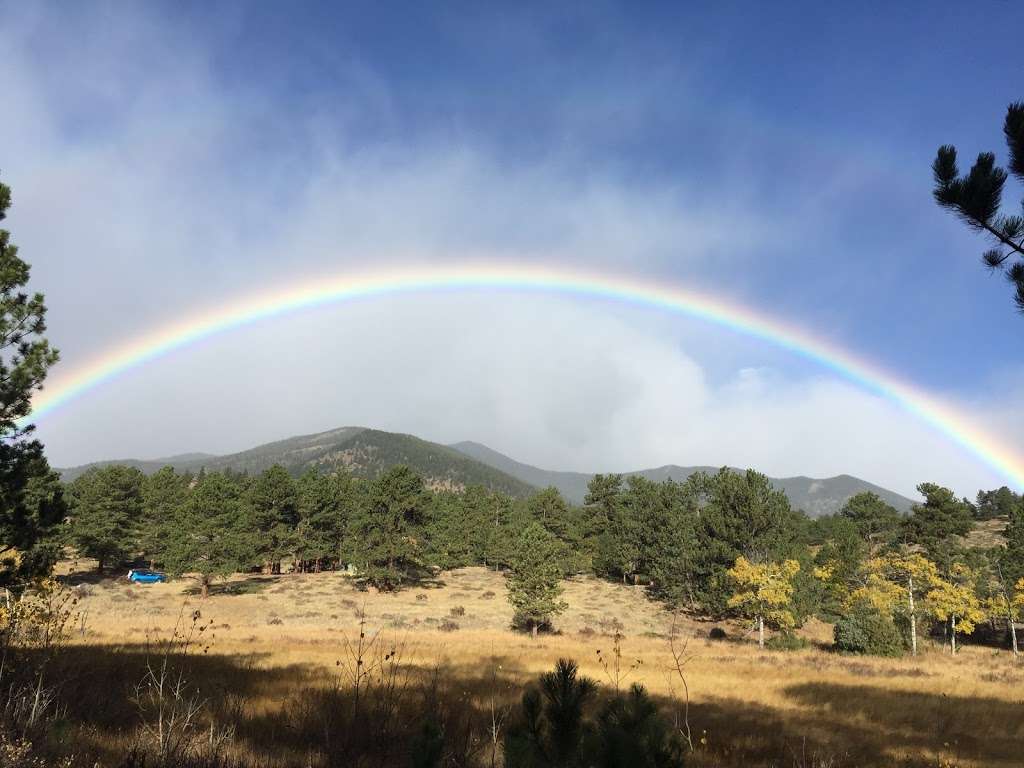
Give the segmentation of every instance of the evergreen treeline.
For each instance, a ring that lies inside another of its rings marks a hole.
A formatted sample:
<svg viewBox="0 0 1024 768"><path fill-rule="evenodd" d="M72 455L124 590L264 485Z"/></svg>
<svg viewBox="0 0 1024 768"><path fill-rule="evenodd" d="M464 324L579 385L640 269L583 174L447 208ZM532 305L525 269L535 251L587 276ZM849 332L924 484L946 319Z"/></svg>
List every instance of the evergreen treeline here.
<svg viewBox="0 0 1024 768"><path fill-rule="evenodd" d="M461 491L430 488L420 475L400 465L371 480L310 470L296 478L277 465L255 476L220 472L180 474L168 467L148 477L131 467L109 466L91 470L66 487L70 507L67 540L80 555L96 558L100 569L140 560L175 574L195 574L205 595L214 579L242 571L281 572L282 566L303 572L345 568L379 589L392 590L429 576L433 570L479 565L506 571L519 625L537 632L564 608L557 582L564 576L587 573L643 587L661 600L712 616L743 614L762 627L787 630L814 614L833 622L852 616L882 632L939 621L955 639L985 620L1003 626L1018 618L1024 596L1024 512L1021 497L1006 488L979 494L976 505L928 482L918 488L924 499L905 517L871 492L852 497L838 515L814 520L791 508L786 496L755 470L695 474L684 482L655 482L639 477L595 476L583 506L570 505L551 487L521 500L474 485ZM964 538L979 520L1007 518L1006 545L970 548ZM913 605L899 599L912 572L917 574Z"/></svg>

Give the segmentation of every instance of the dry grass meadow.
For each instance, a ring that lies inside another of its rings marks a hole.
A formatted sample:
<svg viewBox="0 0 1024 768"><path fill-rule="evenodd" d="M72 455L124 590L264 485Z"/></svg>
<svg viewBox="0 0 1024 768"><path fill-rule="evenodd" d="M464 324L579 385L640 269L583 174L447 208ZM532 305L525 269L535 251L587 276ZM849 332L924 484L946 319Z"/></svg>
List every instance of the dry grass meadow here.
<svg viewBox="0 0 1024 768"><path fill-rule="evenodd" d="M80 592L80 619L69 652L87 654L90 667L108 670L98 684L112 691L132 684L129 658L141 665L147 642L170 634L179 618L199 610L203 646L195 651L191 674L219 695L220 717L232 720L235 750L275 765L315 763L307 748L310 711L298 703L342 683L364 616L366 640L376 637L381 652L396 651L405 684L420 692L443 685L446 707L465 706L464 719L480 719L465 736L486 742L527 683L562 657L577 659L584 673L614 689L614 665L600 662L614 657L614 633L621 630L620 686L642 682L675 718L681 712L682 686L674 670L668 639L672 617L634 588L583 578L565 583L569 609L557 622L558 633L534 640L508 629L511 617L502 577L480 567L441 574L435 582L390 594L359 590L348 577L337 573L238 576L217 585L209 598L201 601L189 579L144 587L65 570L65 580ZM691 765L857 766L900 765L1024 766L1024 663L1014 663L1008 652L969 646L955 659L928 643L922 657L895 660L845 657L826 650L830 629L820 623L800 630L817 645L804 651L759 651L742 626L726 624L727 640L709 640L711 624L689 620L676 626L680 638L687 639L685 674L690 694L689 718L695 750ZM132 717L126 712L90 720L73 738L89 741L99 753L117 743L120 719ZM96 676L82 675L76 696L96 696ZM488 744L479 747L486 765Z"/></svg>

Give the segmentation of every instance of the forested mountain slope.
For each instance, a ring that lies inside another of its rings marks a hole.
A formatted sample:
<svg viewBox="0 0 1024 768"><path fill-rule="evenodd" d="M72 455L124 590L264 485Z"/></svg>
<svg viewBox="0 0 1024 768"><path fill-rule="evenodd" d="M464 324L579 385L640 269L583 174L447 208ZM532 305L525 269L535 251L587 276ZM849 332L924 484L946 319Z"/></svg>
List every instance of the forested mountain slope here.
<svg viewBox="0 0 1024 768"><path fill-rule="evenodd" d="M849 475L841 475L830 478L818 479L801 476L785 478L771 478L773 485L787 494L793 507L804 510L812 518L838 511L848 498L865 491L871 491L903 513L911 508L912 500L897 493ZM582 504L592 474L576 472L550 471L522 463L478 443L467 441L450 446L469 456L536 487L556 487L569 501ZM697 471L716 472L719 467L666 465L656 468L622 472L624 476L638 475L657 482L668 479L683 481Z"/></svg>
<svg viewBox="0 0 1024 768"><path fill-rule="evenodd" d="M193 453L150 460L130 459L100 462L60 470L64 479L70 481L94 465L126 464L149 474L168 464L179 471L220 470L256 474L277 463L297 475L312 466L328 471L342 468L357 476L373 478L396 464L406 464L422 475L432 487L458 490L468 485L478 484L515 496L525 496L540 488L555 487L571 502L581 504L593 474L545 470L520 462L478 443L466 441L446 446L410 435L349 426L314 434L291 437L228 455ZM902 512L908 510L913 502L906 497L850 475L840 475L832 478L818 479L806 477L771 478L775 487L785 492L793 506L814 517L835 512L852 496L863 491L872 491ZM666 465L662 467L623 472L625 476L638 475L658 482L668 479L683 481L696 471L715 472L718 467Z"/></svg>
<svg viewBox="0 0 1024 768"><path fill-rule="evenodd" d="M345 427L325 432L294 437L261 445L248 450L228 455L190 454L162 459L106 461L59 470L68 482L94 466L123 464L136 467L149 474L164 466L173 466L176 470L198 472L202 467L208 471L227 470L255 475L276 464L284 467L297 476L312 466L327 471L341 468L359 477L374 478L396 464L405 464L418 471L432 487L458 490L468 485L477 484L515 496L526 496L536 490L529 484L451 448L408 435L356 427Z"/></svg>

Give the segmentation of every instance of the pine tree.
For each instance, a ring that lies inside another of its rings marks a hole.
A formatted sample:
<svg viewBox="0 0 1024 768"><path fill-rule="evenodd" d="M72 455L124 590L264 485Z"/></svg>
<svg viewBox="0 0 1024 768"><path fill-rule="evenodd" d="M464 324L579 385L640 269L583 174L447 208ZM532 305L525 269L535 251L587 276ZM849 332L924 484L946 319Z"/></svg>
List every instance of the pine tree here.
<svg viewBox="0 0 1024 768"><path fill-rule="evenodd" d="M295 556L301 561L313 561L314 570L319 571L325 561L336 561L339 557L345 532L359 493L357 481L345 472L326 475L312 467L298 479L297 513L298 519L294 539Z"/></svg>
<svg viewBox="0 0 1024 768"><path fill-rule="evenodd" d="M278 464L264 471L258 476L246 495L248 526L254 535L255 553L262 561L267 572L279 573L281 560L294 549L294 533L298 518L298 493L295 482L286 469Z"/></svg>
<svg viewBox="0 0 1024 768"><path fill-rule="evenodd" d="M650 587L654 593L677 604L691 604L696 602L692 582L697 554L697 526L699 519L699 508L693 486L687 483L676 483L669 479L656 485L655 503L643 522L651 528L646 551L641 556L650 579Z"/></svg>
<svg viewBox="0 0 1024 768"><path fill-rule="evenodd" d="M0 581L5 586L15 586L28 578L49 572L51 558L42 556L42 551L31 553L39 541L40 522L38 506L25 497L31 478L45 478L49 470L43 458L42 445L31 437L34 427L23 422L30 412L33 393L41 389L48 369L57 362L58 354L44 338L46 309L42 293L28 294L24 289L30 277L30 266L18 256L18 249L10 240L10 231L0 228L0 554L5 562L0 568ZM11 204L11 189L0 182L0 221L4 220Z"/></svg>
<svg viewBox="0 0 1024 768"><path fill-rule="evenodd" d="M949 560L954 536L964 536L973 529L973 506L965 499L958 499L951 490L933 483L923 483L917 486L918 493L925 497L924 503L915 504L912 508L911 515L903 522L904 538L907 543L923 546L932 561L942 558Z"/></svg>
<svg viewBox="0 0 1024 768"><path fill-rule="evenodd" d="M1001 215L1000 210L1007 171L996 165L994 153L981 153L966 176L961 177L957 164L957 151L953 145L944 145L939 148L932 167L935 186L932 194L938 204L954 213L971 228L984 234L992 241L993 247L985 252L982 257L984 264L993 271L1001 271L1015 288L1015 302L1019 310L1024 312L1024 217L1017 215ZM1009 152L1009 172L1024 183L1024 102L1016 102L1008 106L1003 129Z"/></svg>
<svg viewBox="0 0 1024 768"><path fill-rule="evenodd" d="M900 517L896 509L881 499L877 494L870 492L862 492L851 497L844 505L839 514L841 518L848 520L855 526L858 533L867 544L873 547L891 541L899 529Z"/></svg>
<svg viewBox="0 0 1024 768"><path fill-rule="evenodd" d="M739 556L761 562L782 559L790 556L799 539L801 516L792 510L784 493L776 489L765 475L751 470L741 473L725 468L710 477L698 472L686 481L696 495L704 499L696 529L697 543L694 566L694 590L706 609L717 614L725 609L730 589L727 572Z"/></svg>
<svg viewBox="0 0 1024 768"><path fill-rule="evenodd" d="M562 574L559 564L562 556L562 547L552 534L534 520L524 526L517 540L510 570L507 575L508 599L515 610L514 625L530 630L535 638L539 629L549 626L553 617L565 610L567 604L559 599L562 590L559 584Z"/></svg>
<svg viewBox="0 0 1024 768"><path fill-rule="evenodd" d="M165 540L181 533L172 527L174 519L186 499L188 492L187 478L177 475L172 467L168 466L145 478L142 488L143 513L139 528L138 550L152 563L159 558L163 549Z"/></svg>
<svg viewBox="0 0 1024 768"><path fill-rule="evenodd" d="M471 485L461 493L437 492L433 494L429 509L427 526L430 540L431 557L439 567L448 568L462 567L474 564L491 564L492 541L494 537L496 496L489 489L480 485Z"/></svg>
<svg viewBox="0 0 1024 768"><path fill-rule="evenodd" d="M61 555L61 528L67 514L67 502L65 488L58 474L50 468L45 458L40 457L29 464L27 481L15 504L0 513L0 554L6 555L0 561L0 588L19 589L37 577L49 574Z"/></svg>
<svg viewBox="0 0 1024 768"><path fill-rule="evenodd" d="M509 728L504 746L506 768L581 768L587 764L583 752L588 729L584 718L589 704L596 696L598 690L595 681L578 674L578 665L569 659L558 659L555 670L541 676L538 687L529 687L523 694L520 715Z"/></svg>
<svg viewBox="0 0 1024 768"><path fill-rule="evenodd" d="M859 581L865 557L868 552L868 543L863 531L853 522L845 516L836 516L828 527L828 536L815 554L813 575L820 581L822 588L820 600L822 609L826 615L837 617L841 612L850 592Z"/></svg>
<svg viewBox="0 0 1024 768"><path fill-rule="evenodd" d="M615 474L597 474L590 480L584 502L585 510L588 515L588 535L592 540L594 570L598 575L626 577L622 565L615 528L619 520L622 501L622 476Z"/></svg>
<svg viewBox="0 0 1024 768"><path fill-rule="evenodd" d="M135 554L143 508L142 489L145 476L138 469L120 465L113 465L92 469L77 478L71 486L73 505L71 525L71 540L79 554L97 559L97 570L102 573L106 565L123 563Z"/></svg>
<svg viewBox="0 0 1024 768"><path fill-rule="evenodd" d="M1004 517L1008 519L1012 518L1021 507L1023 502L1022 497L1004 485L998 489L990 491L979 491L976 498L975 513L978 520L986 520Z"/></svg>
<svg viewBox="0 0 1024 768"><path fill-rule="evenodd" d="M365 501L353 520L351 537L352 555L367 581L382 590L396 589L415 575L422 565L420 558L422 550L421 534L427 500L426 490L422 478L407 466L399 465L390 469L372 483Z"/></svg>
<svg viewBox="0 0 1024 768"><path fill-rule="evenodd" d="M585 525L579 510L569 505L555 487L549 487L527 498L526 506L529 517L538 522L556 538L565 545L562 551L565 559L561 565L564 573L578 573L587 569L590 564L584 544Z"/></svg>
<svg viewBox="0 0 1024 768"><path fill-rule="evenodd" d="M246 567L255 560L256 554L252 534L246 529L241 490L231 479L220 473L204 473L173 516L169 527L174 533L167 537L161 557L168 571L176 575L191 573L198 577L202 598L207 597L210 585L217 577L226 577Z"/></svg>

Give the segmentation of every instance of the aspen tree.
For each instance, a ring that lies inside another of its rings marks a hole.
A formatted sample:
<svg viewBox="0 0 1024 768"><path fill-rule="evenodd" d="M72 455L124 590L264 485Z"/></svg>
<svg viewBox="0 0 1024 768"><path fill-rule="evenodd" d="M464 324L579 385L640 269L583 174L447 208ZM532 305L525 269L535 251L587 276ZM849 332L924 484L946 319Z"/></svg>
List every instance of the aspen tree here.
<svg viewBox="0 0 1024 768"><path fill-rule="evenodd" d="M968 634L972 633L977 623L985 619L985 615L974 589L975 573L968 567L958 563L952 567L949 579L936 578L926 597L931 614L940 621L949 621L951 656L957 652L956 633Z"/></svg>
<svg viewBox="0 0 1024 768"><path fill-rule="evenodd" d="M740 614L757 622L759 647L764 648L764 626L767 621L784 628L792 628L795 624L795 619L789 608L792 601L793 589L792 579L801 568L797 561L789 559L780 563L770 562L763 564L754 564L741 555L727 574L737 588L728 601L728 607L736 609Z"/></svg>

